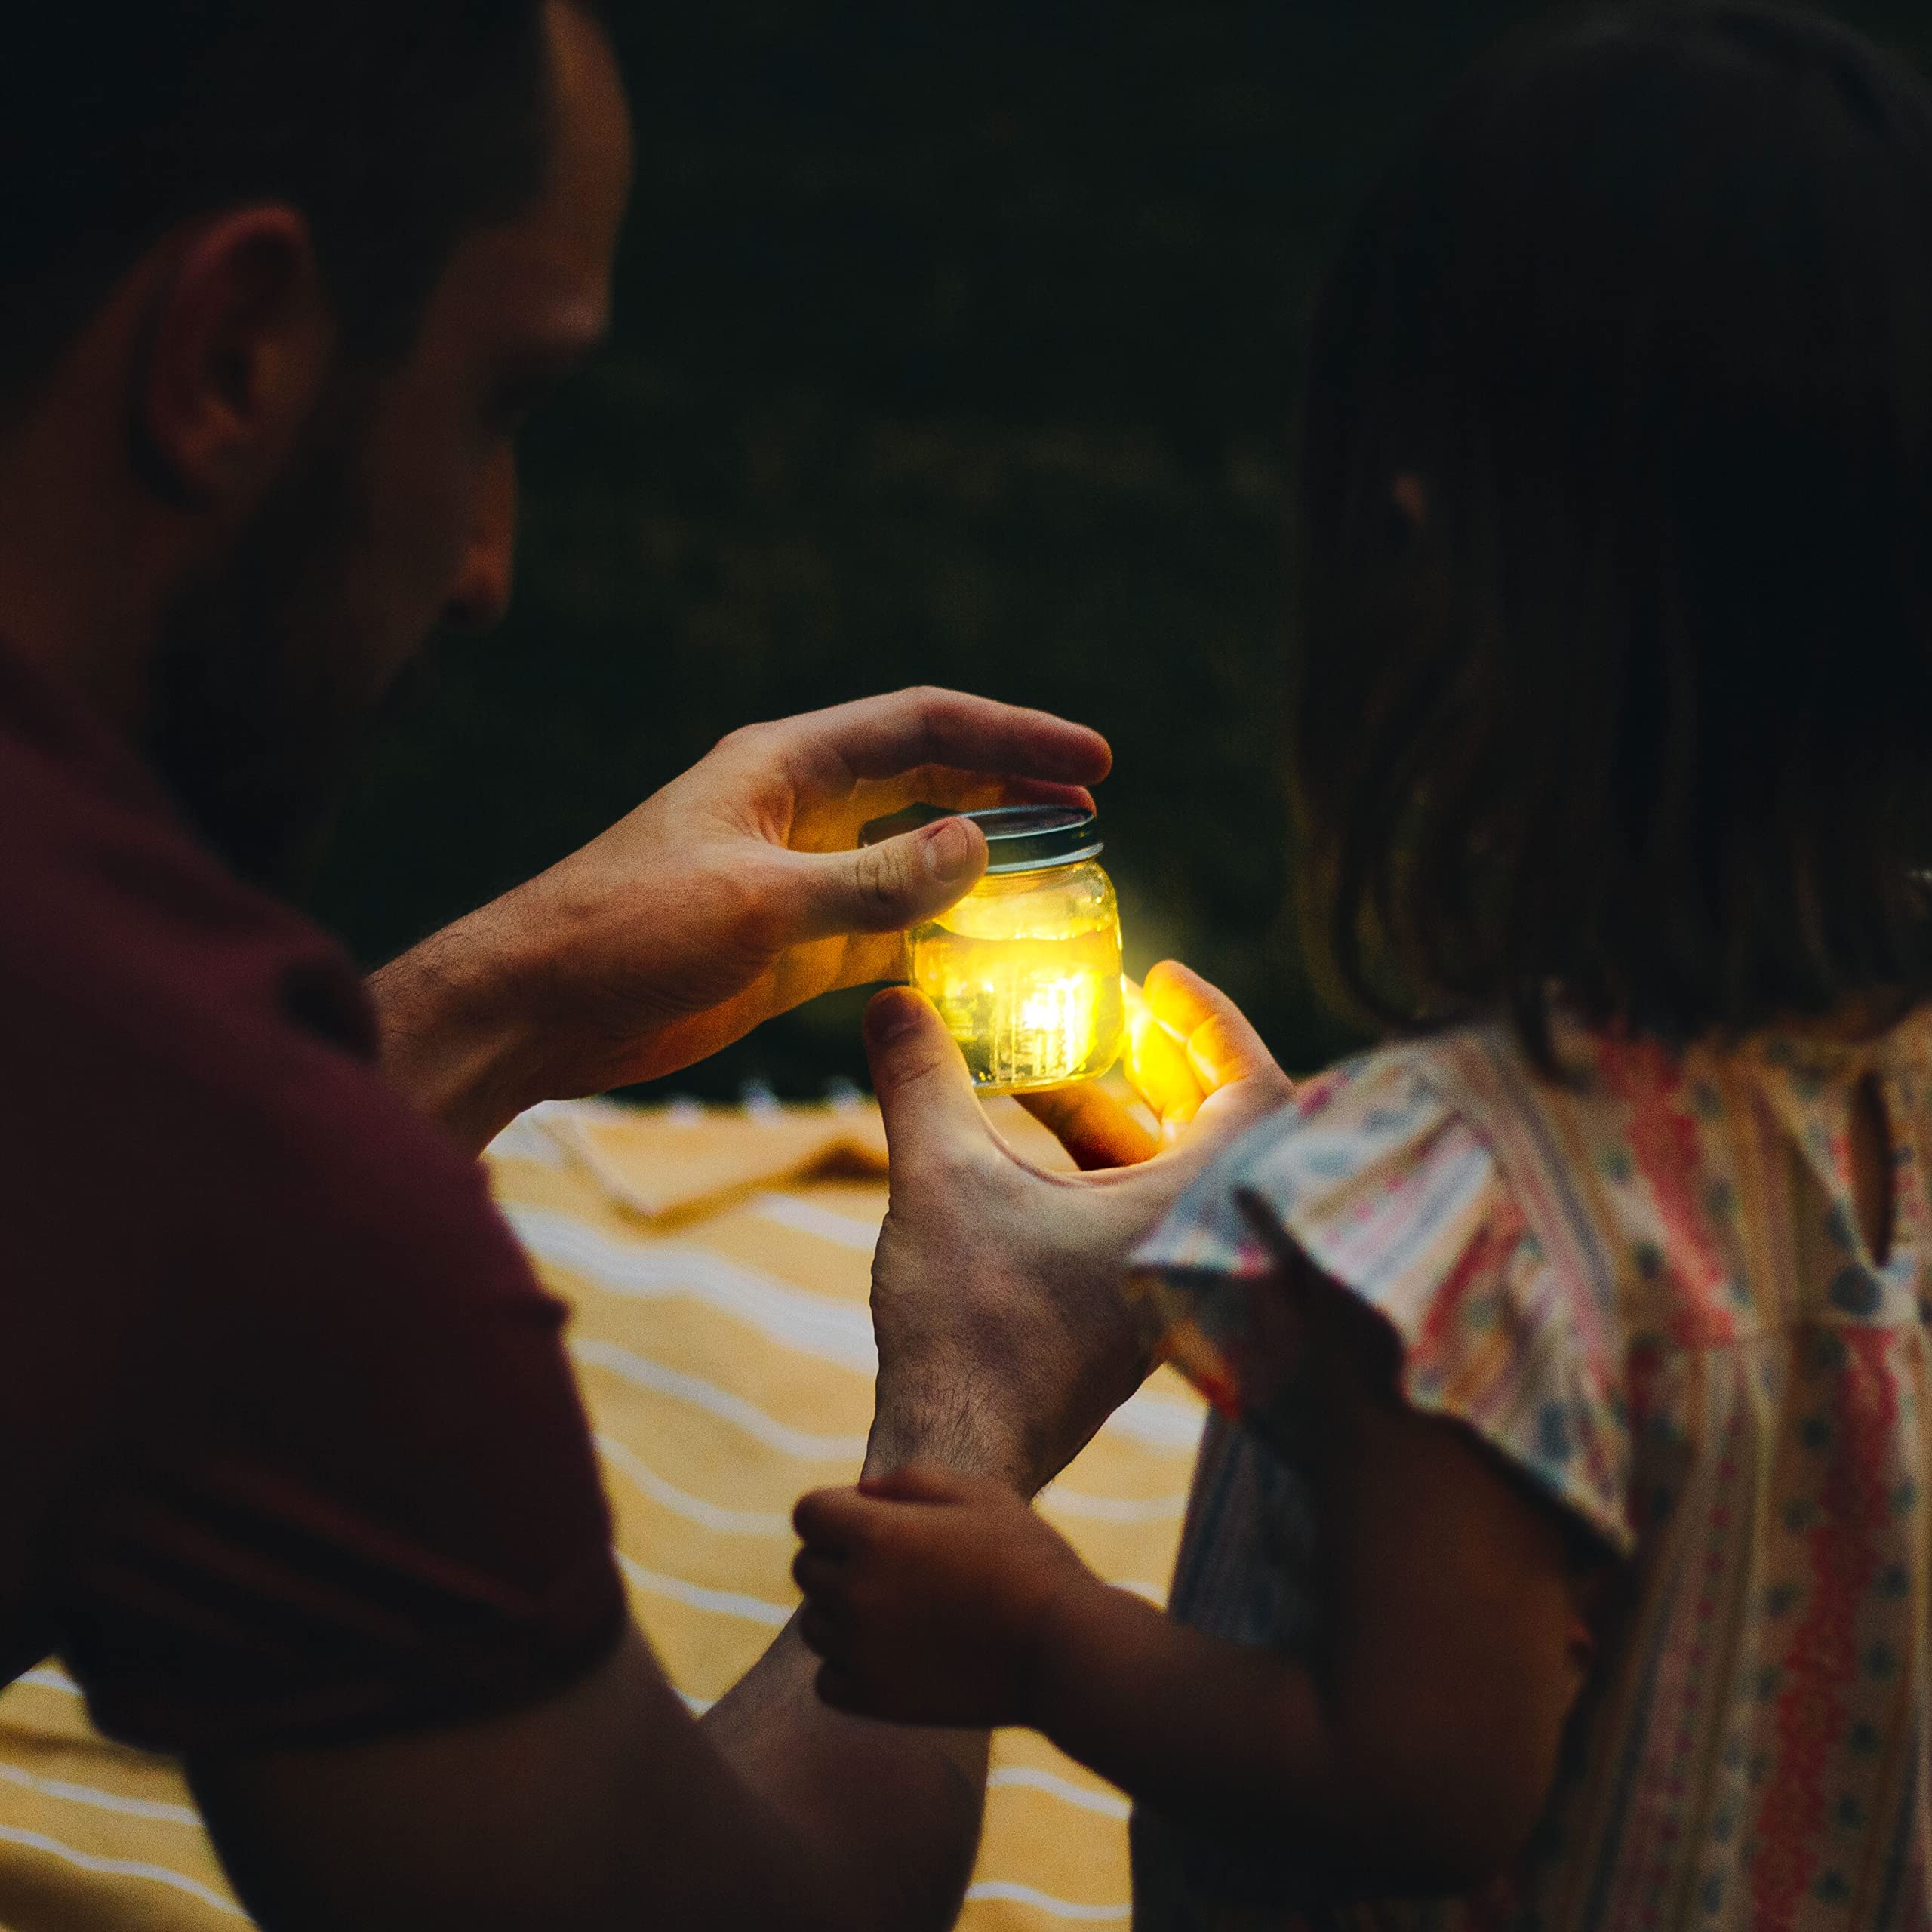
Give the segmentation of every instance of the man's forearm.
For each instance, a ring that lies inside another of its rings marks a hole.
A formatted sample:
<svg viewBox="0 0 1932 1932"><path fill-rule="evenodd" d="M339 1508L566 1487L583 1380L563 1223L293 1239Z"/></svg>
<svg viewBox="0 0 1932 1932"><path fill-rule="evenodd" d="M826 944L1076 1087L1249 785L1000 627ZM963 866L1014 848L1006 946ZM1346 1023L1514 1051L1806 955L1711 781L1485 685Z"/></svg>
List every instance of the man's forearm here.
<svg viewBox="0 0 1932 1932"><path fill-rule="evenodd" d="M843 1715L823 1704L814 1688L817 1663L797 1635L795 1621L703 1719L703 1729L749 1787L788 1824L811 1863L804 1877L823 1909L803 1916L849 1932L943 1932L957 1917L976 1853L983 1804L988 1743L986 1733L905 1728Z"/></svg>
<svg viewBox="0 0 1932 1932"><path fill-rule="evenodd" d="M519 964L503 940L492 908L487 908L430 937L371 977L367 986L378 1014L383 1069L420 1112L438 1121L471 1153L478 1154L517 1114L546 1096L531 1064L531 1044L517 1020Z"/></svg>
<svg viewBox="0 0 1932 1932"><path fill-rule="evenodd" d="M876 1927L879 1932L937 1932L955 1922L972 1868L983 1816L989 1742L986 1731L896 1726L847 1715L824 1705L814 1687L818 1663L799 1636L795 1618L749 1672L706 1715L703 1727L749 1786L823 1855L814 1874L835 1907L831 1921L841 1929ZM917 1397L899 1383L881 1386L865 1469L881 1475L909 1462L938 1463L971 1475L992 1476L1027 1495L1055 1470L1038 1470L1027 1459L1012 1421L956 1387L946 1392L925 1377Z"/></svg>
<svg viewBox="0 0 1932 1932"><path fill-rule="evenodd" d="M916 1396L896 1391L897 1399L880 1407L869 1435L861 1480L888 1475L912 1463L931 1463L964 1475L992 1476L1029 1500L1057 1473L1065 1459L1044 1457L1038 1444L961 1377L943 1386L929 1385Z"/></svg>

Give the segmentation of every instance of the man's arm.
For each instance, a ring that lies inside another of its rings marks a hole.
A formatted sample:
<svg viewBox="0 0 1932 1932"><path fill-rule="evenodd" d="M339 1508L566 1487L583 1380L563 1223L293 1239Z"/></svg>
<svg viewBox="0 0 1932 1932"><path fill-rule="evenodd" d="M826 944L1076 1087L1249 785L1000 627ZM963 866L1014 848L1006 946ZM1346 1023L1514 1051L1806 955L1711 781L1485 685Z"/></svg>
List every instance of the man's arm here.
<svg viewBox="0 0 1932 1932"><path fill-rule="evenodd" d="M814 1694L815 1662L791 1629L702 1723L692 1720L637 1635L574 1688L512 1717L380 1743L192 1761L189 1772L224 1861L266 1930L594 1932L655 1926L912 1932L950 1922L977 1841L984 1767L984 1734L904 1730L838 1714ZM1094 1177L1044 1174L1014 1157L991 1132L952 1039L929 1005L902 990L881 995L869 1017L868 1041L893 1152L892 1202L873 1279L881 1366L868 1473L879 1476L916 1457L1029 1494L1056 1472L1136 1383L1143 1359L1118 1285L1123 1258L1217 1146L1285 1096L1287 1084L1239 1015L1190 975L1171 969L1149 977L1149 998L1199 1073L1180 1111L1193 1116L1169 1152ZM1087 1154L1147 1155L1128 1123L1094 1096L1063 1109L1063 1129Z"/></svg>
<svg viewBox="0 0 1932 1932"><path fill-rule="evenodd" d="M688 1714L634 1629L608 1660L563 1695L509 1718L376 1743L190 1764L189 1777L218 1850L244 1903L268 1932L632 1932L660 1926L749 1932L899 1932L949 1925L957 1911L977 1832L983 1742L960 1746L947 1735L909 1734L825 1711L811 1694L811 1658L788 1632L702 1726Z"/></svg>
<svg viewBox="0 0 1932 1932"><path fill-rule="evenodd" d="M691 1715L634 1626L608 1660L561 1694L499 1719L360 1745L190 1760L188 1774L226 1869L264 1932L629 1932L661 1926L764 1932L938 1932L956 1918L978 1841L988 1742L983 1730L907 1730L834 1712L815 1694L816 1663L793 1622L741 1681L700 1719ZM956 1469L1016 1469L1017 1427L989 1412L982 1427L948 1429L942 1444L914 1414L885 1416L888 1434L949 1457ZM1009 1319L1021 1349L1029 1311L991 1308L981 1312ZM1029 1467L1021 1481L1031 1487L1051 1472Z"/></svg>
<svg viewBox="0 0 1932 1932"><path fill-rule="evenodd" d="M801 1640L794 1620L747 1675L700 1720L693 1719L634 1628L608 1660L559 1697L498 1720L363 1745L190 1761L188 1774L226 1869L264 1932L629 1932L658 1925L769 1932L937 1932L956 1918L978 1841L988 1743L983 1730L906 1730L835 1712L816 1694L817 1662ZM1028 1494L1056 1472L1027 1444L1084 1440L1100 1417L1047 1426L1020 1412L1020 1399L1068 1415L1085 1396L1080 1388L1022 1383L1014 1364L1040 1355L1048 1334L1039 1308L994 1284L962 1313L977 1323L983 1367L1001 1398L935 1410L921 1375L884 1378L876 1417L871 1472L892 1467L900 1452L941 1457L955 1470L989 1472ZM895 1337L901 1366L932 1359L937 1337L920 1333L918 1306L902 1309ZM1096 1313L1095 1338L1123 1325L1117 1306Z"/></svg>
<svg viewBox="0 0 1932 1932"><path fill-rule="evenodd" d="M371 977L388 1071L414 1100L475 1152L528 1106L658 1078L708 1056L771 1017L828 989L899 977L903 929L946 909L977 883L986 860L983 837L971 823L949 820L872 848L857 849L860 826L915 801L964 809L1016 800L1092 803L1084 787L1106 775L1110 754L1099 734L1061 719L955 692L915 689L739 731L607 832L549 871L430 938Z"/></svg>

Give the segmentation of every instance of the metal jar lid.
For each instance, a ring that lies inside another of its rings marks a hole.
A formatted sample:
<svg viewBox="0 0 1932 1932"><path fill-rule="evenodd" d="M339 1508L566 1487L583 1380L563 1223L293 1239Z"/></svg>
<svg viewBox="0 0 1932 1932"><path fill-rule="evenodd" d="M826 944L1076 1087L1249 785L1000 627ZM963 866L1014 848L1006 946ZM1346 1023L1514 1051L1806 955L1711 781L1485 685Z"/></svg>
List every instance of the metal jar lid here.
<svg viewBox="0 0 1932 1932"><path fill-rule="evenodd" d="M964 817L979 825L989 844L988 875L1026 872L1063 866L1098 855L1103 849L1095 814L1072 807L1022 804L957 812L930 804L916 804L863 825L859 837L861 846L874 845L949 817Z"/></svg>

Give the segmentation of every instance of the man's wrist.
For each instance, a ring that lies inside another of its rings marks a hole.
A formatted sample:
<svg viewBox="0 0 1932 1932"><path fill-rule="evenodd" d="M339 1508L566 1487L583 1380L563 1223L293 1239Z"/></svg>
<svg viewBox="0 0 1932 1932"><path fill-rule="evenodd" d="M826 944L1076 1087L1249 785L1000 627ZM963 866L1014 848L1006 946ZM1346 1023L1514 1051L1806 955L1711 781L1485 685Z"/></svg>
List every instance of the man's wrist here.
<svg viewBox="0 0 1932 1932"><path fill-rule="evenodd" d="M514 924L492 905L435 934L371 977L368 986L378 1014L383 1068L421 1112L438 1120L470 1151L478 1152L518 1114L549 1095L538 1068L525 1013L531 1003L523 998L531 968L515 938Z"/></svg>
<svg viewBox="0 0 1932 1932"><path fill-rule="evenodd" d="M1031 1499L1053 1472L1038 1468L1039 1458L1019 1432L962 1383L945 1388L928 1388L913 1395L891 1389L882 1377L862 1474L867 1478L884 1475L913 1463L933 1464L961 1475L990 1478L1008 1485L1023 1498Z"/></svg>

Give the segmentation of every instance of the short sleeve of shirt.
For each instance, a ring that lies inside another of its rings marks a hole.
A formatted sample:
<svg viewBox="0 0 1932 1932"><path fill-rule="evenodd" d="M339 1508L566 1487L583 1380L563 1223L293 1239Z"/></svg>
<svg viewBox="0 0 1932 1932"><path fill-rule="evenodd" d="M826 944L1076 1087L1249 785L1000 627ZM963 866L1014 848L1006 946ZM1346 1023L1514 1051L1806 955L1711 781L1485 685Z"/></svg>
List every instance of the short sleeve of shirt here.
<svg viewBox="0 0 1932 1932"><path fill-rule="evenodd" d="M1398 1046L1366 1055L1303 1087L1294 1104L1251 1130L1198 1180L1134 1260L1139 1288L1155 1305L1176 1361L1220 1409L1276 1440L1286 1438L1290 1344L1282 1302L1297 1257L1383 1317L1402 1346L1402 1390L1413 1407L1459 1420L1620 1553L1635 1546L1629 1499L1631 1452L1614 1349L1604 1347L1588 1288L1552 1268L1489 1146L1429 1076L1425 1050Z"/></svg>
<svg viewBox="0 0 1932 1932"><path fill-rule="evenodd" d="M480 1174L388 1093L371 1069L318 1048L291 1054L291 1082L252 1118L220 1120L186 1162L170 1153L185 1197L153 1229L168 1269L118 1377L117 1407L60 1524L54 1620L60 1649L104 1732L180 1753L355 1738L483 1716L540 1698L577 1677L614 1642L624 1613L590 1440L561 1344L562 1308L540 1287L488 1198Z"/></svg>
<svg viewBox="0 0 1932 1932"><path fill-rule="evenodd" d="M54 1651L64 1659L109 1735L175 1753L353 1740L487 1717L546 1696L580 1675L615 1644L625 1613L593 1450L562 1343L562 1308L543 1291L489 1199L481 1171L409 1106L377 1066L375 1019L352 965L325 934L232 874L195 835L133 755L77 704L0 648L0 1679Z"/></svg>
<svg viewBox="0 0 1932 1932"><path fill-rule="evenodd" d="M168 1158L182 1196L152 1230L168 1270L124 1360L113 1413L60 1521L54 1623L61 1652L106 1733L152 1748L184 1752L349 1739L485 1716L561 1689L612 1646L624 1614L597 1469L561 1340L562 1307L538 1286L472 1167L390 1094L371 1068L319 1048L291 1053L288 1082L253 1118L227 1118Z"/></svg>

